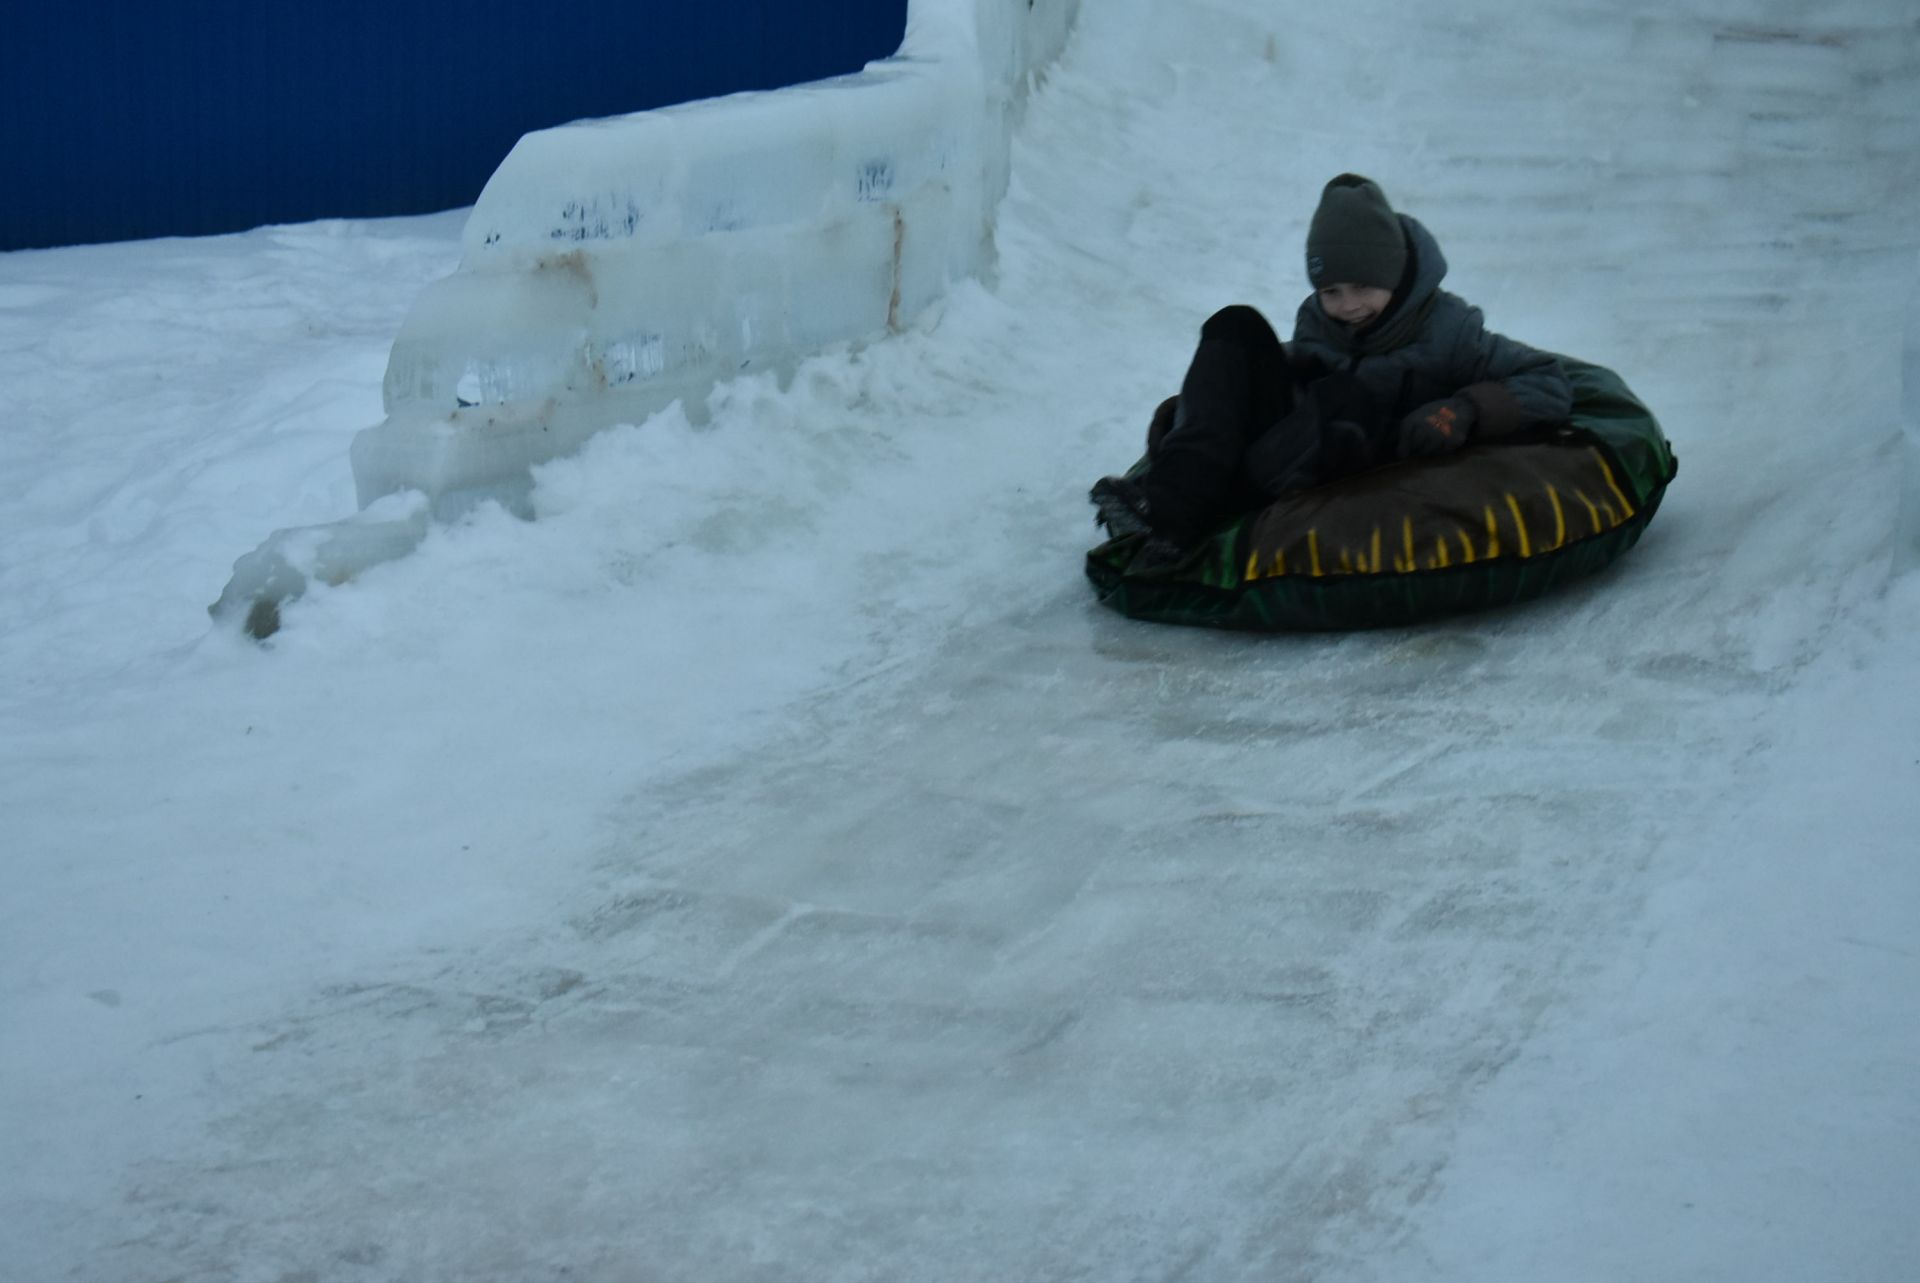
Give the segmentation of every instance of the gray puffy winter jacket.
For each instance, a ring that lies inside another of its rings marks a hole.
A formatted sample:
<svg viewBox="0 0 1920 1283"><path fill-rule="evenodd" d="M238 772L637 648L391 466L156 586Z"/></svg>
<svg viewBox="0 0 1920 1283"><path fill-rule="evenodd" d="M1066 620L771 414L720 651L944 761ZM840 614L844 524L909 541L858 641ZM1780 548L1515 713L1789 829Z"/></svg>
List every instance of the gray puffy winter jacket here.
<svg viewBox="0 0 1920 1283"><path fill-rule="evenodd" d="M1366 391L1385 420L1391 422L1433 401L1464 393L1476 406L1475 436L1500 436L1540 424L1564 421L1571 411L1572 389L1555 357L1484 329L1482 311L1439 287L1448 267L1436 239L1415 218L1400 214L1413 260L1412 280L1383 317L1357 332L1327 316L1314 295L1301 304L1288 354L1302 375L1346 374Z"/></svg>

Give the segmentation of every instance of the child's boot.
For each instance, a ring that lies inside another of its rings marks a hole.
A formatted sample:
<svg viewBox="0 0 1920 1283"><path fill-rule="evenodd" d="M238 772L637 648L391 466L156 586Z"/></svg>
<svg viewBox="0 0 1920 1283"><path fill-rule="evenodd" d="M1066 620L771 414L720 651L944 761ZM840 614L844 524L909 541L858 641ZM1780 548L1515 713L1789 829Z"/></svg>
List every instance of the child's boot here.
<svg viewBox="0 0 1920 1283"><path fill-rule="evenodd" d="M1127 477L1109 476L1097 481L1089 492L1089 499L1097 507L1096 523L1105 527L1112 538L1150 534L1152 529L1149 504L1146 495L1137 483Z"/></svg>

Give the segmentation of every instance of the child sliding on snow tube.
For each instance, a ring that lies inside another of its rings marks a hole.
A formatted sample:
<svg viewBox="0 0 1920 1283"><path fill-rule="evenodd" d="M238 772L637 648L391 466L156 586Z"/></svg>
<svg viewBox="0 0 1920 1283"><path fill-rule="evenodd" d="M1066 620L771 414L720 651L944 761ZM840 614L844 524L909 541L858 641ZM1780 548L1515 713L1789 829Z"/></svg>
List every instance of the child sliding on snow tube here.
<svg viewBox="0 0 1920 1283"><path fill-rule="evenodd" d="M1573 403L1570 383L1554 357L1483 329L1481 310L1439 287L1448 267L1435 239L1415 218L1393 211L1378 184L1355 174L1343 174L1328 182L1310 225L1306 247L1307 272L1315 291L1299 306L1292 343L1283 346L1259 311L1244 305L1229 306L1208 319L1178 396L1161 405L1149 433L1147 468L1134 477L1103 477L1090 492L1101 522L1113 537L1146 535L1129 567L1129 574L1164 574L1180 566L1219 523L1290 493L1393 461L1454 451L1471 439L1486 440L1566 419Z"/></svg>

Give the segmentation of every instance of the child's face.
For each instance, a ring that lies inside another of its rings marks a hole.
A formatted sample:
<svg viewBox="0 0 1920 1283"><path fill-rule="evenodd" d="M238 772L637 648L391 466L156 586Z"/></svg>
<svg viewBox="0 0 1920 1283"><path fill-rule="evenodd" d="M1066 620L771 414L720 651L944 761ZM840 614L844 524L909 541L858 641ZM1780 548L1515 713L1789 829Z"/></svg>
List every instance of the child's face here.
<svg viewBox="0 0 1920 1283"><path fill-rule="evenodd" d="M1317 293L1322 310L1331 318L1356 329L1369 323L1380 315L1392 300L1392 291L1384 288L1343 283L1337 283L1320 288Z"/></svg>

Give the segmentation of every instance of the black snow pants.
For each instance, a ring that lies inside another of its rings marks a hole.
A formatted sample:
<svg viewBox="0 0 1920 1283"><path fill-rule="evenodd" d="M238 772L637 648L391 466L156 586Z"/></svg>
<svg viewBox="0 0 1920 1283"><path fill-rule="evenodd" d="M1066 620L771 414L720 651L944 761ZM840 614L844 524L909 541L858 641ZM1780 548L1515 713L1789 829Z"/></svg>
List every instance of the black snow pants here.
<svg viewBox="0 0 1920 1283"><path fill-rule="evenodd" d="M1251 306L1233 304L1207 319L1168 426L1149 436L1149 467L1141 480L1155 529L1187 539L1234 515L1263 506L1284 494L1372 466L1377 457L1378 413L1356 383L1342 375L1295 367L1267 320Z"/></svg>

